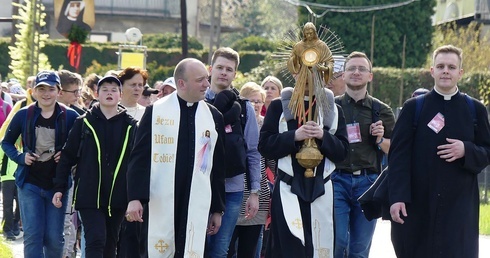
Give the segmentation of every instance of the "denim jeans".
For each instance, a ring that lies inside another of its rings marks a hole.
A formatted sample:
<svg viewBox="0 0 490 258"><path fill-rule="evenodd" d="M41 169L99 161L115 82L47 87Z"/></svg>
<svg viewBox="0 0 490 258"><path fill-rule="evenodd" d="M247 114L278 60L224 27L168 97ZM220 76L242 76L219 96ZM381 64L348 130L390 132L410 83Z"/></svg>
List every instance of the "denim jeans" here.
<svg viewBox="0 0 490 258"><path fill-rule="evenodd" d="M18 225L20 218L19 205L17 195L17 188L14 180L8 180L2 182L2 186L1 190L3 198L3 231L4 235L9 234L13 235L15 230L18 229ZM15 210L14 208L14 201L17 203Z"/></svg>
<svg viewBox="0 0 490 258"><path fill-rule="evenodd" d="M66 209L67 194L64 194L61 200L63 204L61 208L56 208L52 203L52 198L55 193L51 190L45 190L35 185L29 183L25 183L22 188L18 188L18 192L20 205L22 223L24 232L24 258L61 257L63 253L64 239L63 234L65 213Z"/></svg>
<svg viewBox="0 0 490 258"><path fill-rule="evenodd" d="M206 248L206 257L217 258L226 258L227 256L229 246L238 218L240 211L241 205L243 198L243 191L238 192L227 192L225 195L225 211L221 222L221 226L217 234L208 237L208 242Z"/></svg>
<svg viewBox="0 0 490 258"><path fill-rule="evenodd" d="M370 247L376 224L376 220L368 221L365 217L357 200L372 184L377 178L378 174L362 174L358 176L333 171L331 178L334 189L334 202L335 246L334 258L368 258Z"/></svg>

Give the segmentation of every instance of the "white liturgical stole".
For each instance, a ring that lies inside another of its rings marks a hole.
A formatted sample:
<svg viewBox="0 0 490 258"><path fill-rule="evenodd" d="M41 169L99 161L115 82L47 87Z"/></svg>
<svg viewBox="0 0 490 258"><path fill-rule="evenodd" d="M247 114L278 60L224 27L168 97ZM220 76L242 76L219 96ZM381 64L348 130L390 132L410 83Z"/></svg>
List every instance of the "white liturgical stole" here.
<svg viewBox="0 0 490 258"><path fill-rule="evenodd" d="M314 250L314 258L333 257L333 190L331 181L330 180L325 183L325 194L317 198L311 205L311 231L313 234L312 238ZM291 190L291 186L280 180L280 196L283 209L283 213L289 229L291 233L305 244L305 238L303 228L303 224L300 207L297 196ZM287 174L294 177L291 154L278 160L278 168ZM335 164L325 157L325 164L323 170L323 179L331 174L335 168ZM335 134L338 122L338 111L336 105L333 105L335 115L329 130L329 134ZM279 123L279 133L288 132L287 121L282 113ZM323 127L323 119L320 111L317 123ZM316 174L317 168L314 169Z"/></svg>
<svg viewBox="0 0 490 258"><path fill-rule="evenodd" d="M175 193L179 191L179 186L175 185L175 173L186 173L187 171L176 171L176 158L180 120L180 107L176 92L175 92L154 103L153 107L152 122L151 171L149 212L148 247L149 257L175 257L175 241L176 237L174 227L174 218L176 214L174 207ZM185 161L194 163L188 208L186 234L186 240L184 257L203 257L207 226L212 195L210 177L214 150L218 135L210 109L203 100L193 104L197 106L195 126L195 141L194 160Z"/></svg>

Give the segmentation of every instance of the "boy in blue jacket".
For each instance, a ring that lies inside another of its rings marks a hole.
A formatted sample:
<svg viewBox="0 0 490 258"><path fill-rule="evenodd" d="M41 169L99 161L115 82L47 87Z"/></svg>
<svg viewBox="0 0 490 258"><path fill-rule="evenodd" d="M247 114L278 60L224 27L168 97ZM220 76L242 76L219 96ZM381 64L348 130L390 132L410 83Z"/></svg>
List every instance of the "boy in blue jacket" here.
<svg viewBox="0 0 490 258"><path fill-rule="evenodd" d="M2 142L1 146L8 157L18 164L15 176L19 199L24 233L24 257L61 257L63 250L63 235L64 209L58 209L51 204L53 193L53 180L55 176L57 164L60 158L60 151L67 138L68 133L78 115L75 111L57 102L56 98L60 90L60 80L58 74L54 71L42 71L37 74L33 94L37 101L19 110L12 119ZM22 149L17 149L15 144L20 135L22 139Z"/></svg>

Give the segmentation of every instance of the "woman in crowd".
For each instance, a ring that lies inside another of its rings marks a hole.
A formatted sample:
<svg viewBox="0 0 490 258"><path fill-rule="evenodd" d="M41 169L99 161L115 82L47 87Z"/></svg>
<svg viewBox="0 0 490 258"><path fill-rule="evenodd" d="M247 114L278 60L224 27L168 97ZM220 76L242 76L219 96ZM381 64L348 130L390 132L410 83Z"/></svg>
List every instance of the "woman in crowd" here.
<svg viewBox="0 0 490 258"><path fill-rule="evenodd" d="M273 99L280 97L281 92L283 88L282 82L276 77L274 76L268 76L262 81L261 85L262 89L264 89L266 93L265 101L261 111L261 115L264 116L269 105Z"/></svg>
<svg viewBox="0 0 490 258"><path fill-rule="evenodd" d="M262 231L268 216L268 209L270 196L270 192L266 172L265 174L266 166L265 159L261 157L261 190L259 196L259 209L255 217L249 219L245 213L246 201L251 192L247 186L244 192L244 196L239 217L237 222L229 248L228 257L232 257L236 254L236 258L245 257L260 257L260 252L262 245ZM254 107L255 115L259 128L262 126L264 117L260 114L266 97L265 91L257 84L253 82L248 82L243 85L240 92L240 96L249 100ZM245 184L248 186L248 178L245 176Z"/></svg>

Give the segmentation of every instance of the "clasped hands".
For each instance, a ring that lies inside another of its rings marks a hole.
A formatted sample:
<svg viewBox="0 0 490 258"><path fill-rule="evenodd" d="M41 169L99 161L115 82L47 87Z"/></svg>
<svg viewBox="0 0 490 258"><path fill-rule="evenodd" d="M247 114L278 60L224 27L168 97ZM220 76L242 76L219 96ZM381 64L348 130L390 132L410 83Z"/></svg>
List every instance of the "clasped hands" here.
<svg viewBox="0 0 490 258"><path fill-rule="evenodd" d="M310 138L315 138L322 141L324 132L322 127L315 122L313 121L309 121L303 125L298 128L295 132L295 138L294 136L295 141L301 141Z"/></svg>

